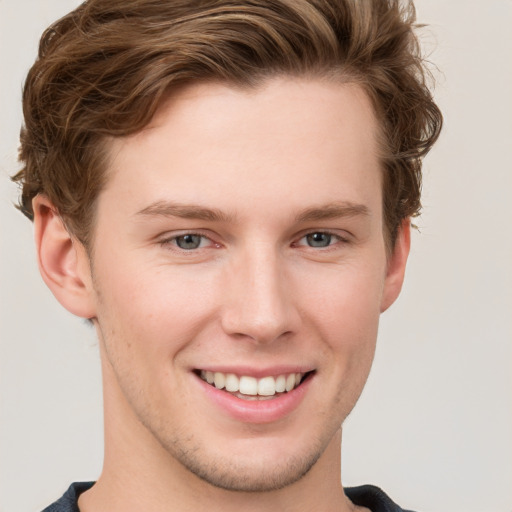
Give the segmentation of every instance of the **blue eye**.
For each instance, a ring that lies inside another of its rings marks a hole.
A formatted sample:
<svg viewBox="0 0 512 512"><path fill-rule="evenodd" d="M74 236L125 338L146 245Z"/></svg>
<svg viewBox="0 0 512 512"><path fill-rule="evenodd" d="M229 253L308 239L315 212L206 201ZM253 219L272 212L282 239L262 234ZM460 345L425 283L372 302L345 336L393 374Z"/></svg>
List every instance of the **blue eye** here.
<svg viewBox="0 0 512 512"><path fill-rule="evenodd" d="M178 236L174 238L175 244L181 249L186 250L190 250L197 249L202 246L205 237L195 234L186 234L184 235Z"/></svg>
<svg viewBox="0 0 512 512"><path fill-rule="evenodd" d="M158 241L159 245L168 250L173 251L177 255L183 255L186 253L194 253L203 254L204 250L216 248L220 248L220 245L216 243L207 235L195 232L185 232L181 231L181 234L172 235L171 233L167 233L165 238Z"/></svg>
<svg viewBox="0 0 512 512"><path fill-rule="evenodd" d="M330 246L333 240L333 235L329 233L323 232L316 232L308 234L304 237L308 246L321 248Z"/></svg>

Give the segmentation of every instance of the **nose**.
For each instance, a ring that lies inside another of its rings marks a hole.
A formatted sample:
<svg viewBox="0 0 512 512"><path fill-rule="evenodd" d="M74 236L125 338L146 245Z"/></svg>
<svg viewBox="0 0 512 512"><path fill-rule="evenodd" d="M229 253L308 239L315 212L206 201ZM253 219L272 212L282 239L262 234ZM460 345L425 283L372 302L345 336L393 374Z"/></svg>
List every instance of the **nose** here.
<svg viewBox="0 0 512 512"><path fill-rule="evenodd" d="M268 248L262 248L239 258L225 271L229 274L226 280L228 284L223 300L224 306L221 319L223 329L227 334L241 338L250 339L254 342L262 344L272 343L278 339L295 332L298 327L300 316L295 305L291 283L285 264L276 252Z"/></svg>

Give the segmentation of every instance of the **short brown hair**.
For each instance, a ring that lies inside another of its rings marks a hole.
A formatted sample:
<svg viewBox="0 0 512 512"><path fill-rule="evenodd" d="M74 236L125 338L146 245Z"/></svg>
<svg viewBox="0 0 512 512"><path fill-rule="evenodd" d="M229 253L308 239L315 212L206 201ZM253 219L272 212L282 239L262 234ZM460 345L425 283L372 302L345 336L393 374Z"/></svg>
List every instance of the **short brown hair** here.
<svg viewBox="0 0 512 512"><path fill-rule="evenodd" d="M136 133L147 125L166 96L176 86L198 81L216 80L247 87L273 75L331 76L361 84L371 99L382 129L384 218L388 242L393 243L401 220L420 213L421 159L437 139L443 119L426 84L426 73L415 32L414 4L392 0L89 0L48 28L41 38L38 57L26 80L23 97L25 124L21 131L20 160L24 166L12 179L23 185L19 208L33 219L32 198L42 192L52 201L72 233L87 247L91 241L95 201L106 180L107 139Z"/></svg>

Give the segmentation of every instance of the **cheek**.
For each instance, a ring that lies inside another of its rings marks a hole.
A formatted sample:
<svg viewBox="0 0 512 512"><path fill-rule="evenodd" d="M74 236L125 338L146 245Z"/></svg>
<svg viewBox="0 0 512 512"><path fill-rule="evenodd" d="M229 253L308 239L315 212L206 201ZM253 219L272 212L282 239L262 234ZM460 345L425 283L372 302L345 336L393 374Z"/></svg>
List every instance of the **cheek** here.
<svg viewBox="0 0 512 512"><path fill-rule="evenodd" d="M367 330L373 332L372 326L377 326L380 310L384 280L384 265L354 265L348 264L346 265L327 269L322 275L304 274L301 284L301 291L297 294L304 298L304 310L318 319L318 324L331 334L337 333L340 337L354 338L359 331L362 337Z"/></svg>
<svg viewBox="0 0 512 512"><path fill-rule="evenodd" d="M383 272L379 266L363 266L359 268L348 267L335 269L321 279L311 280L301 294L305 299L307 305L303 305L302 318L310 324L309 328L315 330L323 340L322 349L327 356L336 360L336 364L329 367L331 372L338 372L338 378L359 386L365 381L373 359L378 328L383 281Z"/></svg>
<svg viewBox="0 0 512 512"><path fill-rule="evenodd" d="M212 313L212 279L205 276L199 277L185 268L175 268L163 266L144 271L144 265L128 264L124 265L119 262L115 265L103 265L110 270L102 273L99 267L96 279L100 314L98 318L103 336L110 352L115 351L120 357L141 363L157 360L169 360L186 345Z"/></svg>

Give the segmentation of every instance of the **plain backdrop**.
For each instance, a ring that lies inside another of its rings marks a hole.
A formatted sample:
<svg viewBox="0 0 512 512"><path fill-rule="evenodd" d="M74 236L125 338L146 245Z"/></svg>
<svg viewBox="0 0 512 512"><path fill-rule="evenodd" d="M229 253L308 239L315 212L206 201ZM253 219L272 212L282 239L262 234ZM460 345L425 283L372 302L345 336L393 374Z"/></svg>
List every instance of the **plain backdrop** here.
<svg viewBox="0 0 512 512"><path fill-rule="evenodd" d="M437 146L425 160L424 212L418 223L422 232L414 234L412 253L402 297L383 317L375 363L365 393L344 428L343 484L373 483L383 487L399 504L425 512L512 512L512 57L512 4L511 0L417 0L418 18L430 26L422 32L423 45L438 68L435 95L445 115L445 129ZM71 481L95 479L100 473L102 458L102 417L98 349L92 329L63 310L43 284L36 268L31 223L12 207L18 193L7 177L17 169L16 156L21 114L21 84L36 54L37 41L44 27L79 3L74 0L0 0L0 399L0 512L37 512L61 495Z"/></svg>

